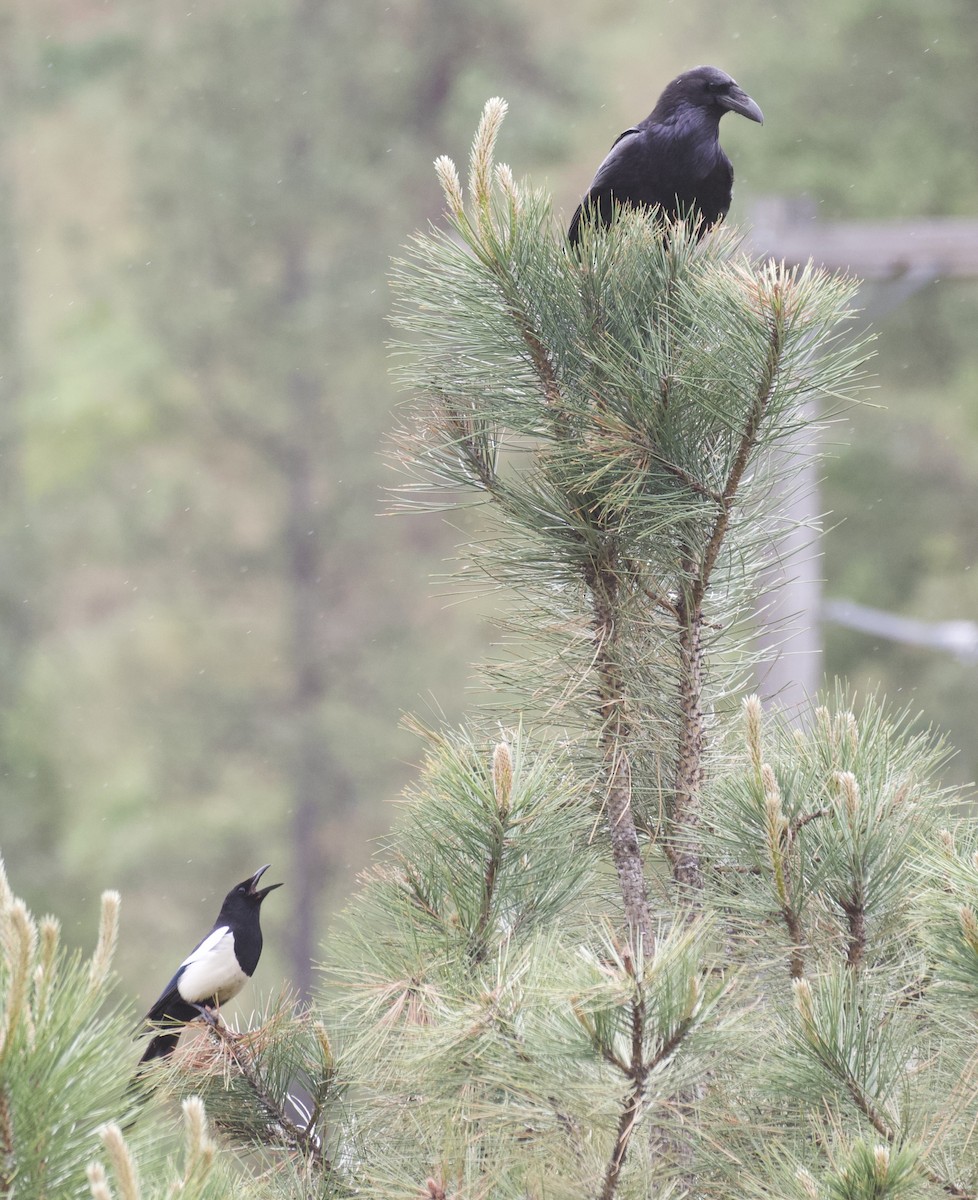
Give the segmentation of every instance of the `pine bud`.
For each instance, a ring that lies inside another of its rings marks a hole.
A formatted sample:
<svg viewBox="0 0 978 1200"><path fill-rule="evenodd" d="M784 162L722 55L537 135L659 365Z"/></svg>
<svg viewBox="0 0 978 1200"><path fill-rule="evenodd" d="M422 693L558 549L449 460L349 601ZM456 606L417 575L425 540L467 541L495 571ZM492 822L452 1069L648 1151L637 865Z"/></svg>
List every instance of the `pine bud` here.
<svg viewBox="0 0 978 1200"><path fill-rule="evenodd" d="M751 695L745 699L743 706L747 747L755 772L760 772L762 763L762 708L760 698L756 695Z"/></svg>
<svg viewBox="0 0 978 1200"><path fill-rule="evenodd" d="M498 164L495 169L496 182L506 197L509 204L514 213L518 213L521 207L519 190L509 164Z"/></svg>
<svg viewBox="0 0 978 1200"><path fill-rule="evenodd" d="M810 985L807 979L802 978L793 981L792 985L794 993L795 1004L801 1018L806 1027L811 1027L814 1023L814 1016L813 999Z"/></svg>
<svg viewBox="0 0 978 1200"><path fill-rule="evenodd" d="M87 1176L92 1200L113 1200L104 1167L100 1162L91 1162L87 1168Z"/></svg>
<svg viewBox="0 0 978 1200"><path fill-rule="evenodd" d="M94 990L100 990L109 973L117 942L119 917L121 898L117 891L107 890L102 895L102 901L98 941L90 963L89 974L90 987Z"/></svg>
<svg viewBox="0 0 978 1200"><path fill-rule="evenodd" d="M6 873L3 860L0 857L0 913L12 905L14 898Z"/></svg>
<svg viewBox="0 0 978 1200"><path fill-rule="evenodd" d="M59 920L51 914L43 916L39 924L39 955L41 971L46 974L50 968L56 955L60 937L61 926Z"/></svg>
<svg viewBox="0 0 978 1200"><path fill-rule="evenodd" d="M766 806L781 808L782 800L779 786L773 769L770 764L764 763L761 769L761 775L765 796Z"/></svg>
<svg viewBox="0 0 978 1200"><path fill-rule="evenodd" d="M452 159L442 154L435 160L434 167L449 209L457 216L461 214L464 206L461 184L456 167Z"/></svg>
<svg viewBox="0 0 978 1200"><path fill-rule="evenodd" d="M783 813L782 798L775 774L771 766L765 763L761 769L761 778L764 791L765 811L768 841L773 854L781 845L788 828L788 822Z"/></svg>
<svg viewBox="0 0 978 1200"><path fill-rule="evenodd" d="M805 1168L799 1168L796 1172L796 1178L805 1194L811 1200L818 1200L819 1193L815 1179Z"/></svg>
<svg viewBox="0 0 978 1200"><path fill-rule="evenodd" d="M472 148L470 164L470 191L475 204L482 210L489 209L493 158L496 140L508 106L501 97L493 97L486 102L476 133Z"/></svg>
<svg viewBox="0 0 978 1200"><path fill-rule="evenodd" d="M98 1132L110 1158L121 1200L141 1200L134 1162L126 1142L118 1125L111 1123L102 1127Z"/></svg>
<svg viewBox="0 0 978 1200"><path fill-rule="evenodd" d="M32 977L37 940L36 926L23 901L18 899L0 916L0 937L8 975L3 1017L3 1024L0 1028L0 1059L9 1046L16 1026L23 1020L29 1044L33 1045L34 1026L28 1002L29 985Z"/></svg>
<svg viewBox="0 0 978 1200"><path fill-rule="evenodd" d="M852 772L845 771L837 773L834 781L843 798L850 823L854 821L860 805L860 791L858 782Z"/></svg>
<svg viewBox="0 0 978 1200"><path fill-rule="evenodd" d="M877 1180L882 1183L888 1179L890 1164L890 1151L888 1147L884 1145L879 1144L874 1147L873 1153L874 1161L874 1172Z"/></svg>
<svg viewBox="0 0 978 1200"><path fill-rule="evenodd" d="M851 753L855 754L858 747L859 736L858 735L858 725L855 716L850 710L841 715L844 729L844 739Z"/></svg>
<svg viewBox="0 0 978 1200"><path fill-rule="evenodd" d="M325 1067L327 1071L331 1071L334 1065L334 1056L328 1032L324 1024L317 1021L313 1023L313 1030L318 1043Z"/></svg>
<svg viewBox="0 0 978 1200"><path fill-rule="evenodd" d="M181 1103L184 1117L186 1144L186 1159L185 1178L189 1180L198 1171L205 1170L210 1166L215 1154L215 1145L209 1135L205 1106L200 1096L189 1096Z"/></svg>
<svg viewBox="0 0 978 1200"><path fill-rule="evenodd" d="M971 906L963 905L958 908L959 923L965 940L972 952L978 953L978 918Z"/></svg>
<svg viewBox="0 0 978 1200"><path fill-rule="evenodd" d="M495 746L492 763L493 785L495 798L501 819L505 820L509 812L512 789L513 775L513 762L509 743L501 742Z"/></svg>
<svg viewBox="0 0 978 1200"><path fill-rule="evenodd" d="M39 951L36 965L33 972L34 996L34 1006L38 1019L42 1019L55 979L54 967L60 940L60 924L56 918L47 914L39 923Z"/></svg>

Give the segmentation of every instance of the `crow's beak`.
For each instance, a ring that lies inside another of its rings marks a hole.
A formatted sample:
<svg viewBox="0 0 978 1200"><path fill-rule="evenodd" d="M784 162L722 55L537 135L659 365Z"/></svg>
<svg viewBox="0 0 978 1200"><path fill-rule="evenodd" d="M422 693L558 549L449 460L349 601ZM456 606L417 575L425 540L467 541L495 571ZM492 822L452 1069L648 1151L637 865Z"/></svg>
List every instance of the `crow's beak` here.
<svg viewBox="0 0 978 1200"><path fill-rule="evenodd" d="M762 109L738 86L734 83L722 100L723 106L728 110L739 114L762 125L764 120Z"/></svg>
<svg viewBox="0 0 978 1200"><path fill-rule="evenodd" d="M266 864L255 873L248 882L248 890L250 895L255 896L262 901L269 893L282 885L281 883L271 885L259 890L257 885L262 876L269 868L271 864Z"/></svg>

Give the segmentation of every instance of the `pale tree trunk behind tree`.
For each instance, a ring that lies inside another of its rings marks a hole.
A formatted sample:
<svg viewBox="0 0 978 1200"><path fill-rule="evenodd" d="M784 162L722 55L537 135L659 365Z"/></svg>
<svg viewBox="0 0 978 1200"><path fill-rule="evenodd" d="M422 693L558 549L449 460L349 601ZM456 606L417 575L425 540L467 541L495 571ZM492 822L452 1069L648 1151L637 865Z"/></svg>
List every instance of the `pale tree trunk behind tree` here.
<svg viewBox="0 0 978 1200"><path fill-rule="evenodd" d="M783 519L785 530L773 545L763 575L763 589L756 606L758 629L755 644L763 659L756 669L758 693L767 705L775 705L791 715L803 711L820 685L822 673L822 643L820 615L824 574L819 521L818 459L817 428L813 423L802 428L787 444L772 451L786 467L776 485L776 509ZM805 412L805 420L815 421L815 413Z"/></svg>

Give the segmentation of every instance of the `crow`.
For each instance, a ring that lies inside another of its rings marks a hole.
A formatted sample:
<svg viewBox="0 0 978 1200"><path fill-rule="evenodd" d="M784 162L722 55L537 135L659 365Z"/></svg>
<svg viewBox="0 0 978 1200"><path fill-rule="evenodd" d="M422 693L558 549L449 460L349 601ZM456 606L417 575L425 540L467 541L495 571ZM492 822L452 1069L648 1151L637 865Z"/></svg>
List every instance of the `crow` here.
<svg viewBox="0 0 978 1200"><path fill-rule="evenodd" d="M268 864L231 890L225 898L214 926L182 963L147 1015L146 1022L158 1031L149 1043L140 1061L144 1063L171 1054L176 1047L183 1025L199 1017L213 1020L213 1010L236 995L253 974L260 958L263 942L260 924L260 908L267 895L282 884L274 884L258 889L260 878L268 868Z"/></svg>
<svg viewBox="0 0 978 1200"><path fill-rule="evenodd" d="M762 110L729 75L715 67L699 66L680 75L667 85L649 117L621 134L598 169L588 191L575 212L568 231L570 244L577 245L582 220L598 220L607 227L612 221L615 206L656 208L665 219L690 218L697 223L698 235L724 218L732 200L733 168L718 142L718 123L727 110L763 124Z"/></svg>

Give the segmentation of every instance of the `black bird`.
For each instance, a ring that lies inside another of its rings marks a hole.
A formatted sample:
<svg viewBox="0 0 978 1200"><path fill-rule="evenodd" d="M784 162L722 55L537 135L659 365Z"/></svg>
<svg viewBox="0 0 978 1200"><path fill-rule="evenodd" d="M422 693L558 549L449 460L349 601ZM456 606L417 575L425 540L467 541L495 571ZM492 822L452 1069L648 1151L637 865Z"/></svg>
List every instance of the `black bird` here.
<svg viewBox="0 0 978 1200"><path fill-rule="evenodd" d="M146 1017L146 1022L163 1030L153 1037L142 1057L141 1063L169 1055L175 1048L184 1024L200 1016L210 1017L210 1010L228 1001L240 991L257 967L263 944L260 922L260 907L266 896L282 884L274 884L258 890L257 885L269 864L232 889L225 898L214 926L182 963Z"/></svg>
<svg viewBox="0 0 978 1200"><path fill-rule="evenodd" d="M615 202L620 206L659 208L665 218L692 217L698 222L700 232L724 219L732 200L733 168L718 142L718 125L725 112L735 112L763 124L762 110L729 75L715 67L699 66L680 75L666 87L649 117L620 135L599 168L586 195L573 216L567 235L572 245L578 243L581 220L594 213L604 226L611 224Z"/></svg>

